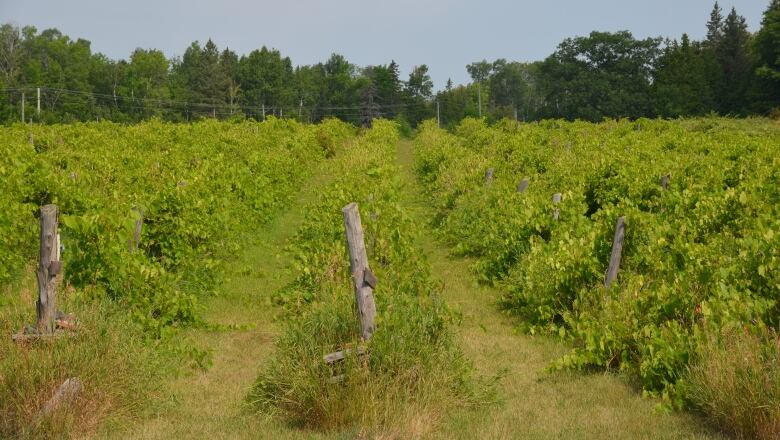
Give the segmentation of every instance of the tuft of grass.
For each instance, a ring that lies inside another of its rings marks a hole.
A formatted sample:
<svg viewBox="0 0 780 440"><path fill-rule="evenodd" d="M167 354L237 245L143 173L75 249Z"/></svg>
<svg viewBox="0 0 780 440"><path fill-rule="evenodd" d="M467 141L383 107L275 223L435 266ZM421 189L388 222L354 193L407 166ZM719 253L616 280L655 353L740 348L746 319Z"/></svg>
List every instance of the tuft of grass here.
<svg viewBox="0 0 780 440"><path fill-rule="evenodd" d="M30 305L13 304L0 307L0 411L0 438L15 438L22 439L90 437L103 422L112 425L128 424L148 408L148 401L157 391L164 365L162 358L151 348L138 327L130 321L128 316L107 302L78 305L71 301L62 301L65 309L76 314L79 321L79 328L75 336L63 336L50 341L18 344L11 341L11 334L33 319ZM38 416L40 409L66 379L77 376L82 382L82 388L73 403L54 412L45 418Z"/></svg>
<svg viewBox="0 0 780 440"><path fill-rule="evenodd" d="M780 439L780 353L780 336L774 332L758 335L740 331L726 333L720 342L712 338L704 344L697 364L689 369L688 380L688 395L694 405L719 427L741 439Z"/></svg>
<svg viewBox="0 0 780 440"><path fill-rule="evenodd" d="M363 436L393 438L418 438L436 425L435 421L454 407L476 404L491 399L491 387L480 387L472 377L472 367L455 345L446 328L445 317L437 300L421 301L400 296L390 299L382 325L367 344L368 356L358 356L353 350L341 365L331 366L324 362L323 355L336 350L356 346L359 342L355 336L357 323L349 294L343 300L316 305L311 312L288 322L282 335L277 342L277 353L262 372L249 396L249 403L264 413L279 416L295 426L325 431L360 429L355 433ZM344 381L333 383L330 379L337 375L344 375Z"/></svg>

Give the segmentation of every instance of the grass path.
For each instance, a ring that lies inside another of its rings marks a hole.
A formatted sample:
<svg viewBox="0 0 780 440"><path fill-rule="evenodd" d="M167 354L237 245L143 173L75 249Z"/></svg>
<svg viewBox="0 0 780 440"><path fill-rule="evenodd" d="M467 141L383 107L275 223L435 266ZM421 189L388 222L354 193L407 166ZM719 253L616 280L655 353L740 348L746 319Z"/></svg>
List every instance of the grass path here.
<svg viewBox="0 0 780 440"><path fill-rule="evenodd" d="M713 434L707 432L694 417L684 414L666 415L654 411L655 401L642 398L638 392L627 385L625 379L612 374L544 373L544 367L566 351L566 346L549 338L515 334L510 318L502 314L495 304L500 292L477 284L467 259L450 257L447 247L433 240L433 231L426 227L419 243L431 264L433 275L446 282L444 294L446 302L463 314L464 321L457 331L461 346L483 374L494 375L504 371L505 376L501 383L502 404L479 410L464 410L443 421L439 434L441 438L528 439L532 438L599 439L713 438ZM417 223L425 226L433 216L414 178L412 142L403 140L399 145L398 163L403 169L402 178L406 181L403 202Z"/></svg>
<svg viewBox="0 0 780 440"><path fill-rule="evenodd" d="M220 288L219 295L204 301L204 317L207 322L225 325L236 325L236 329L222 330L191 329L184 333L200 348L210 350L213 355L213 365L205 371L200 370L184 374L168 384L162 392L171 400L164 404L161 413L115 437L149 439L197 439L320 438L319 434L292 429L282 424L247 412L243 406L244 400L256 378L260 368L273 350L273 339L280 329L273 316L277 311L270 302L270 294L293 279L289 266L292 258L283 248L287 240L294 234L302 220L306 204L315 199L318 188L329 180L326 160L304 186L292 203L262 229L235 263L228 279Z"/></svg>
<svg viewBox="0 0 780 440"><path fill-rule="evenodd" d="M575 373L545 374L543 369L566 349L560 343L544 337L531 337L515 334L511 320L500 313L494 304L499 293L493 289L478 285L471 274L469 260L449 257L448 248L432 239L433 231L426 229L420 240L420 246L428 258L435 276L445 281L445 296L449 304L463 313L464 322L457 330L459 340L466 353L484 375L506 374L501 383L502 403L478 410L465 409L445 417L435 435L442 439L610 438L712 438L693 417L684 414L664 415L653 411L654 401L643 399L621 377L605 374L584 375ZM150 439L341 438L338 434L326 435L303 431L245 412L242 404L263 362L271 354L278 325L274 320L275 307L269 303L270 294L292 278L288 265L292 259L282 248L303 219L305 205L316 197L317 191L329 178L326 161L304 187L292 204L258 233L256 243L250 244L234 265L233 274L221 288L220 295L205 301L205 318L209 323L236 324L238 328L220 331L192 329L184 333L195 345L213 351L213 365L206 371L194 371L172 380L162 392L169 397L159 413L121 433L113 433L108 437ZM432 215L413 176L411 141L400 141L398 160L405 184L402 203L419 224L426 224Z"/></svg>

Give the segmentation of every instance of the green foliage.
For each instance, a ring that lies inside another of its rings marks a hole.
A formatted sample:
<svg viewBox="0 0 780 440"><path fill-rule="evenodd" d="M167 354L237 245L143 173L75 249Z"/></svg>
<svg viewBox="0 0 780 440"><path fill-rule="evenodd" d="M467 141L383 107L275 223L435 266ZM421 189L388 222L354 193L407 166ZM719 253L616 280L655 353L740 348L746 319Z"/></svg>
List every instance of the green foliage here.
<svg viewBox="0 0 780 440"><path fill-rule="evenodd" d="M6 207L0 222L0 281L7 282L24 264L32 261L37 248L35 215L40 204L55 203L60 207L65 281L77 288L87 288L92 295L104 295L126 304L133 318L154 336L161 336L173 327L196 321L198 298L210 293L219 281L221 269L237 249L242 236L264 222L292 196L313 165L329 153L317 140L318 133L328 139L330 152L352 133L343 123L331 121L318 127L270 118L265 124L204 122L185 126L156 121L129 127L108 123L61 126L14 126L0 131L0 138L8 151L0 160L3 190L0 196ZM143 229L138 252L131 253L128 246L140 208L143 212Z"/></svg>
<svg viewBox="0 0 780 440"><path fill-rule="evenodd" d="M490 128L480 121L466 119L451 135L426 122L416 142L418 173L438 211L437 223L443 237L455 244L458 252L476 257L475 270L484 281L499 284L506 292L502 306L522 317L526 331L556 334L572 342L576 348L557 363L557 367L622 369L635 375L647 393L665 395L675 406L684 404L684 390L677 385L699 350L703 335L735 330L754 331L778 324L780 254L778 250L778 179L780 163L776 158L780 132L771 121L711 119L670 122L643 119L596 124L549 121L525 126L506 122ZM603 287L616 220L625 215L627 227L618 282L609 291ZM514 188L527 175L531 184L522 195ZM495 168L495 178L491 186L483 183L486 169ZM660 176L671 174L671 185L665 192L660 185ZM554 207L550 195L562 192L562 202ZM559 209L561 218L553 221L552 210Z"/></svg>
<svg viewBox="0 0 780 440"><path fill-rule="evenodd" d="M439 285L433 281L427 265L414 245L415 228L400 206L396 165L392 165L398 136L397 125L388 121L375 121L374 126L330 164L336 179L322 189L320 196L309 206L304 222L289 245L295 255L295 280L275 295L275 301L287 311L285 329L277 344L276 354L262 371L249 398L262 412L277 414L291 421L324 430L359 427L364 433L374 433L391 426L399 429L420 411L438 410L472 401L476 395L472 391L471 368L452 341L447 325L455 318L438 297ZM348 356L343 365L331 368L322 359L323 355L360 343L348 257L346 252L341 208L354 200L359 205L370 266L380 281L374 293L377 306L377 330L366 346L370 353L369 357ZM336 374L345 374L345 381L331 384L330 377Z"/></svg>
<svg viewBox="0 0 780 440"><path fill-rule="evenodd" d="M563 41L554 53L544 61L540 68L547 101L558 103L556 111L549 116L598 121L606 117L640 117L652 114L649 96L652 68L658 55L659 39L636 40L627 30L615 33L593 32L587 37L570 38Z"/></svg>

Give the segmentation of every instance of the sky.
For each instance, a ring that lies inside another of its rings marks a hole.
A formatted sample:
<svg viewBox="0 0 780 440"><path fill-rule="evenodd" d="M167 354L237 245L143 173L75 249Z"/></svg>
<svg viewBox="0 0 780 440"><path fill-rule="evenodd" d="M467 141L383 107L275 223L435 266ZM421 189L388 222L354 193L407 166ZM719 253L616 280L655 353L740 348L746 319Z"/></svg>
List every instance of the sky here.
<svg viewBox="0 0 780 440"><path fill-rule="evenodd" d="M677 38L685 31L694 39L702 39L713 0L480 0L403 0L387 1L365 0L296 0L289 1L241 0L0 0L0 22L34 26L41 30L54 27L73 38L83 38L92 42L92 49L114 59L127 58L136 47L161 49L167 56L180 56L195 39L204 42L211 37L220 49L227 47L242 55L264 45L278 49L296 65L325 61L335 51L359 66L383 64L396 60L405 77L414 65L427 64L436 89L442 88L449 77L457 84L470 81L464 65L477 60L503 58L514 61L536 61L547 57L564 38L586 35L592 30L607 31L629 30L638 38L657 36ZM751 31L756 31L769 0L720 0L725 15L733 6L746 18Z"/></svg>

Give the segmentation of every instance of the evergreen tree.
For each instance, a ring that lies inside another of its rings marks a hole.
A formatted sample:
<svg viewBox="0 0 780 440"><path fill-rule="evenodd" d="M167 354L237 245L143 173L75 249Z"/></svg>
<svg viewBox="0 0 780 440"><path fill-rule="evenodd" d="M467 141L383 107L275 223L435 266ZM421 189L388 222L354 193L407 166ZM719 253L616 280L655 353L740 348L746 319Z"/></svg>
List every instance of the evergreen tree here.
<svg viewBox="0 0 780 440"><path fill-rule="evenodd" d="M746 109L746 93L752 77L753 60L749 51L751 35L748 31L745 18L737 14L736 8L732 8L723 25L723 35L715 51L719 63L723 71L724 86L718 93L719 110L724 114L740 114Z"/></svg>
<svg viewBox="0 0 780 440"><path fill-rule="evenodd" d="M719 45L723 35L723 19L722 10L716 0L710 15L709 21L707 23L707 29L706 44L712 48L715 48Z"/></svg>
<svg viewBox="0 0 780 440"><path fill-rule="evenodd" d="M674 117L705 114L711 111L714 107L713 95L707 75L707 65L703 55L705 49L692 44L687 34L683 34L680 44L675 41L668 45L658 60L654 74L653 91L657 114L666 117Z"/></svg>
<svg viewBox="0 0 780 440"><path fill-rule="evenodd" d="M755 100L754 109L760 111L765 111L780 106L780 0L772 0L770 4L764 13L761 28L754 37L753 48L757 58L756 81L753 96Z"/></svg>

